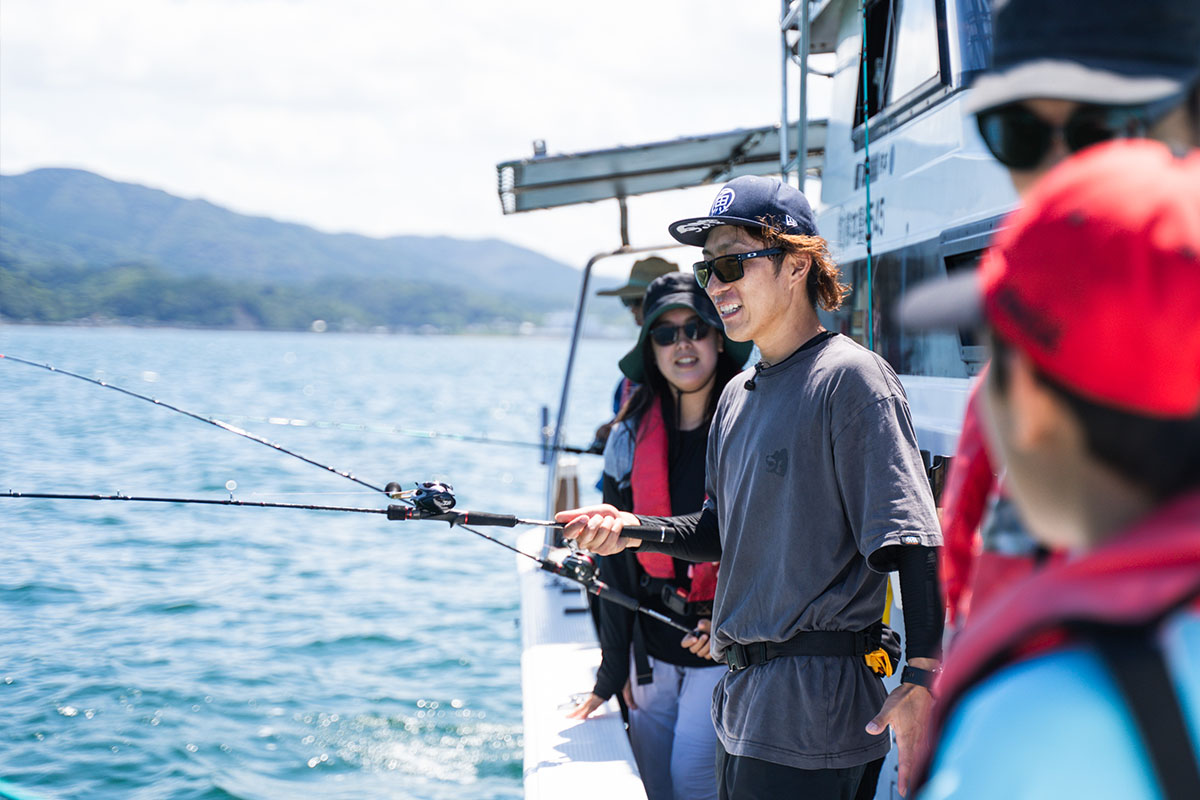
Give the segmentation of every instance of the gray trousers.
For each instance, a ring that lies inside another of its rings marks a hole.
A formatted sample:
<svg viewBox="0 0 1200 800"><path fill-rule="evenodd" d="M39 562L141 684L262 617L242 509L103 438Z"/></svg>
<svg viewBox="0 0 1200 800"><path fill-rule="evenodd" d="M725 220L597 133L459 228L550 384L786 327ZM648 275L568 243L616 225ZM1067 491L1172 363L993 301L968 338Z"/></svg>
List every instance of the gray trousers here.
<svg viewBox="0 0 1200 800"><path fill-rule="evenodd" d="M637 709L631 709L629 715L630 740L649 800L717 800L717 781L713 756L717 740L711 714L713 691L727 668L717 664L711 667L681 667L650 658L654 682L643 685L633 684L632 690Z"/></svg>

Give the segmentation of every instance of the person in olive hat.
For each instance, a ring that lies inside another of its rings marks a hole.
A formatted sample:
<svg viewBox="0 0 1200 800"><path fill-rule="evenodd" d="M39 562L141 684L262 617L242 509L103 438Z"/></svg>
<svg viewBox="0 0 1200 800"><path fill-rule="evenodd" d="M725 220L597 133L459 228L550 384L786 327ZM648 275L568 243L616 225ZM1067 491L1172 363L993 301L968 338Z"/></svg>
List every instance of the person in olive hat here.
<svg viewBox="0 0 1200 800"><path fill-rule="evenodd" d="M641 326L643 322L643 299L647 288L651 282L660 276L678 270L678 265L670 262L658 256L652 256L634 262L626 284L616 288L598 291L596 296L616 296L632 314L637 325Z"/></svg>
<svg viewBox="0 0 1200 800"><path fill-rule="evenodd" d="M620 362L623 375L640 385L619 415L604 450L603 500L621 509L650 514L698 512L704 500L704 471L709 425L723 386L740 371L753 346L726 338L714 305L692 276L674 271L654 280L645 293L645 318L636 344ZM725 671L709 657L707 640L682 639L675 629L610 603L599 603L598 625L603 658L592 693L571 714L585 719L617 692L625 692L631 742L649 800L671 800L676 797L717 799L713 757L717 740L710 716L712 690ZM694 630L711 618L717 563L690 564L665 555L635 554L631 551L600 560L604 582Z"/></svg>

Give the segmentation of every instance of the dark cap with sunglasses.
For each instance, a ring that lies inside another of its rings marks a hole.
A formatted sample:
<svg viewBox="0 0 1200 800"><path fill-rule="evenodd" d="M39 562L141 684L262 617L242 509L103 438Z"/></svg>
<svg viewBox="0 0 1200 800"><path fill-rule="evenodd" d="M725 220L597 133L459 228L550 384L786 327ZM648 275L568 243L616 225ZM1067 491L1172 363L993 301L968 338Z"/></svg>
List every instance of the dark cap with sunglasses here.
<svg viewBox="0 0 1200 800"><path fill-rule="evenodd" d="M740 368L747 360L753 347L753 342L736 342L724 336L723 326L711 300L690 275L680 272L673 272L656 278L646 290L644 305L644 320L636 345L618 362L622 373L636 383L645 383L644 356L647 339L652 338L663 346L675 343L681 335L693 340L703 340L711 329L716 329L724 338L724 349ZM663 325L659 319L669 311L680 308L693 310L699 318L681 326Z"/></svg>
<svg viewBox="0 0 1200 800"><path fill-rule="evenodd" d="M710 229L724 225L747 227L768 227L780 233L793 234L817 235L814 213L804 194L794 187L777 179L757 176L741 176L725 184L717 195L707 216L680 220L669 225L669 232L678 242L703 248Z"/></svg>
<svg viewBox="0 0 1200 800"><path fill-rule="evenodd" d="M1200 4L1194 0L1056 0L995 0L992 17L992 67L975 78L966 106L969 113L1034 98L1051 98L1111 106L1145 105L1183 94L1200 78Z"/></svg>

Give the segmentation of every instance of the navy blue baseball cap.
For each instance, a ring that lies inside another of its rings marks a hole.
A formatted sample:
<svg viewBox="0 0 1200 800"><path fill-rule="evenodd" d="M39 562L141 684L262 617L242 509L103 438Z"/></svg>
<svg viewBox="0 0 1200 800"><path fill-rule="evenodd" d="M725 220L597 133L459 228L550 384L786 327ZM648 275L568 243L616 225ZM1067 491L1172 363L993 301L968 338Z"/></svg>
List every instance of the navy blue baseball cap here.
<svg viewBox="0 0 1200 800"><path fill-rule="evenodd" d="M672 237L684 244L703 247L710 229L724 225L758 228L766 227L785 234L817 235L814 213L805 196L796 188L777 179L757 176L741 176L727 183L717 195L707 216L680 220L671 224L668 229Z"/></svg>

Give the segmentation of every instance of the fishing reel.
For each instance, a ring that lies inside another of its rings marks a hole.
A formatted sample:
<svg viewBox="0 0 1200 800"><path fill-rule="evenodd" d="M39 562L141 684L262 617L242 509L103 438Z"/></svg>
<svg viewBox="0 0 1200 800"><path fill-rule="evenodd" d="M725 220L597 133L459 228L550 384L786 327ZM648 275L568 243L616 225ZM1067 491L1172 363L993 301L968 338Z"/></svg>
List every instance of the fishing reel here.
<svg viewBox="0 0 1200 800"><path fill-rule="evenodd" d="M563 559L558 568L558 573L586 585L591 584L595 579L598 566L593 555L580 551L571 551Z"/></svg>
<svg viewBox="0 0 1200 800"><path fill-rule="evenodd" d="M443 514L453 509L456 504L453 487L448 483L436 481L426 481L413 490L401 491L400 484L394 482L390 483L385 487L385 491L394 499L405 499L412 503L416 509L426 514L435 515Z"/></svg>

